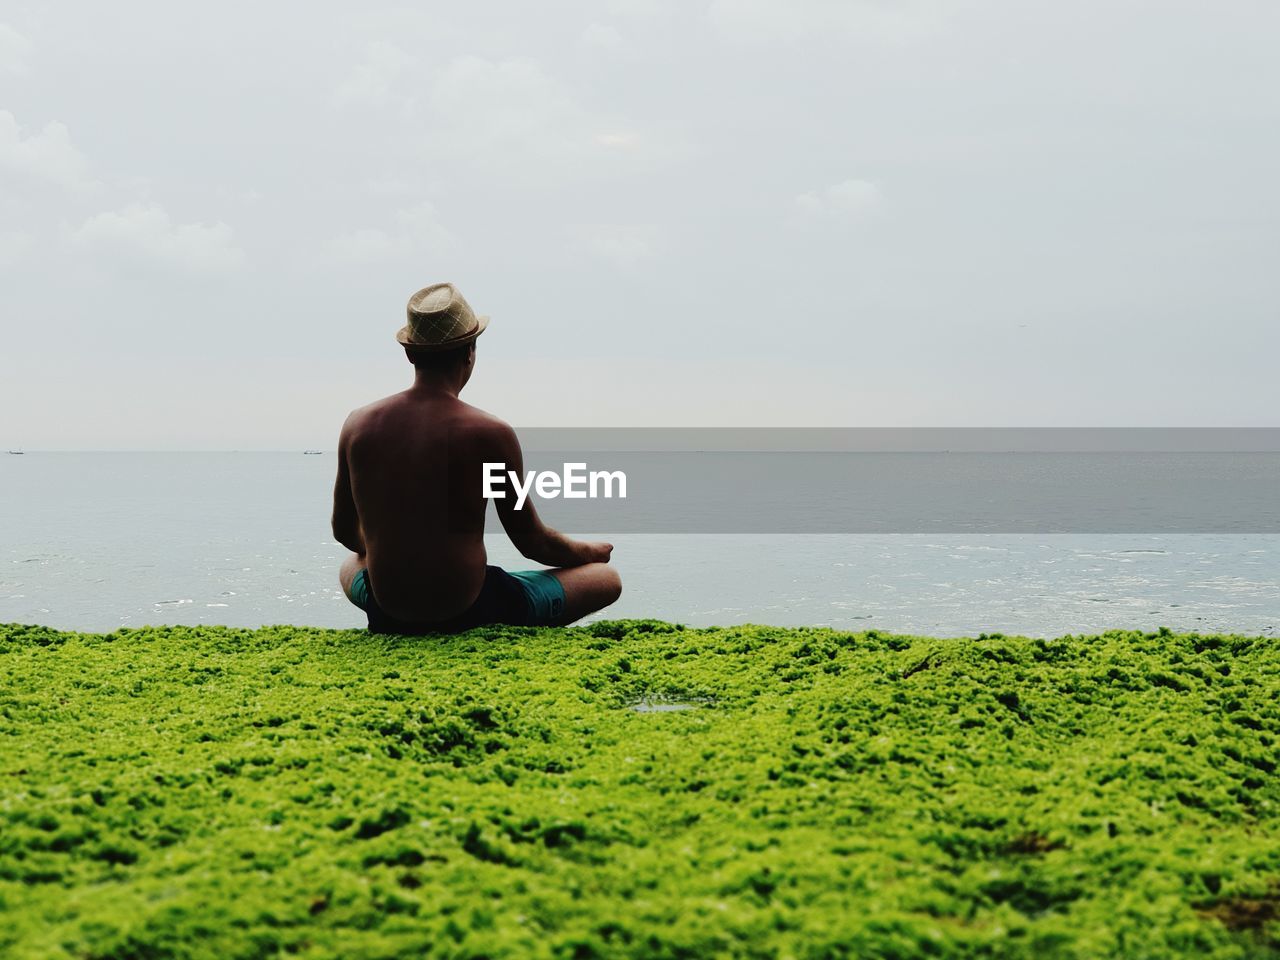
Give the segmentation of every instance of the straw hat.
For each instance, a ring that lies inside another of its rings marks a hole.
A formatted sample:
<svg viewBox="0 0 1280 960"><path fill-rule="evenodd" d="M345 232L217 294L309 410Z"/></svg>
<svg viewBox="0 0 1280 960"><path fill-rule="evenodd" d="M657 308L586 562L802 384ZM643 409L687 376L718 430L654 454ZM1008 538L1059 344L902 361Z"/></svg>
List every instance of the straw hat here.
<svg viewBox="0 0 1280 960"><path fill-rule="evenodd" d="M476 339L488 326L489 316L477 316L453 283L443 282L429 285L412 295L407 304L408 323L397 332L396 339L402 345L428 351L446 350L467 344Z"/></svg>

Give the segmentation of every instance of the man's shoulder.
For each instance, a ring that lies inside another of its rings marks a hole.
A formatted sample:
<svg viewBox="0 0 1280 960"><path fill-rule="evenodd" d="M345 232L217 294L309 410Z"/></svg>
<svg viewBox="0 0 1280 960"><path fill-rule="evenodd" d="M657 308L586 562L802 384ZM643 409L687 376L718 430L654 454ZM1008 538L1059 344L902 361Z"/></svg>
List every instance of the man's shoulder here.
<svg viewBox="0 0 1280 960"><path fill-rule="evenodd" d="M460 407L458 419L462 428L476 437L501 443L512 442L515 438L515 431L508 423L495 415L472 405L460 402Z"/></svg>
<svg viewBox="0 0 1280 960"><path fill-rule="evenodd" d="M380 432L379 425L389 416L393 416L397 405L398 395L393 395L375 400L353 410L347 415L340 432L339 446L348 445L355 440L375 436Z"/></svg>
<svg viewBox="0 0 1280 960"><path fill-rule="evenodd" d="M396 394L372 402L354 410L348 415L342 429L343 440L348 443L355 439L376 440L382 433L390 431L401 437L405 422L415 422L428 415L431 422L444 429L454 441L466 439L505 449L518 442L514 429L500 417L459 400L444 407L433 407L429 414L403 394Z"/></svg>
<svg viewBox="0 0 1280 960"><path fill-rule="evenodd" d="M342 428L344 433L348 433L358 428L380 409L384 408L391 398L387 397L366 404L353 410L347 415Z"/></svg>

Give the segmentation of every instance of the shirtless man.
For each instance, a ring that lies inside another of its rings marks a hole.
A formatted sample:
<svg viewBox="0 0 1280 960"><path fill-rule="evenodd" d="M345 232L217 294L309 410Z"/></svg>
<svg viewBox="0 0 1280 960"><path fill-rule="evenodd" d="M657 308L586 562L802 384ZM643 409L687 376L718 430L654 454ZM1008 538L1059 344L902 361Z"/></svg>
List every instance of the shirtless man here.
<svg viewBox="0 0 1280 960"><path fill-rule="evenodd" d="M514 493L494 501L506 534L523 556L556 569L510 573L487 563L483 535L487 502L483 495L483 463L498 462L524 476L521 448L513 430L507 423L458 399L475 364L475 340L488 324L488 317L477 317L453 285L441 282L418 291L408 302L408 323L396 335L416 369L411 388L351 412L340 432L332 525L335 538L352 552L340 567L340 582L349 600L367 612L370 632L403 634L448 633L492 623L523 625L568 624L617 600L622 581L609 563L612 544L574 540L542 524L531 500L516 511Z"/></svg>

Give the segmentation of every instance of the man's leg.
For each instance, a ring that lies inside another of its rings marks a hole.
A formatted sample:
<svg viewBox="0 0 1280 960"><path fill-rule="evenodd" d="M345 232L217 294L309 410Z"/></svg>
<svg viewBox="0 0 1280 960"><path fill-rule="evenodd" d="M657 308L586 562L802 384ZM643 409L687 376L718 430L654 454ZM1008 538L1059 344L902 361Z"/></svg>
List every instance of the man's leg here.
<svg viewBox="0 0 1280 960"><path fill-rule="evenodd" d="M589 563L577 567L559 568L548 571L560 582L565 594L564 612L559 624L568 624L610 605L620 597L622 588L620 577L614 567L605 563Z"/></svg>
<svg viewBox="0 0 1280 960"><path fill-rule="evenodd" d="M347 598L358 606L362 606L352 595L352 583L357 573L366 566L364 557L355 553L350 553L340 566L339 577L342 589Z"/></svg>

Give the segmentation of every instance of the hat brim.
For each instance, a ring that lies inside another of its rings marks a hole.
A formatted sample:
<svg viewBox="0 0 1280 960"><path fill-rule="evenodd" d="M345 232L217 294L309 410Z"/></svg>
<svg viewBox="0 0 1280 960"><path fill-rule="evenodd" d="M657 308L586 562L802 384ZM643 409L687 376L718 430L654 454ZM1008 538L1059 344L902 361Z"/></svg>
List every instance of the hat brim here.
<svg viewBox="0 0 1280 960"><path fill-rule="evenodd" d="M473 341L487 328L490 318L486 315L477 317L477 325L475 329L463 336L440 342L432 343L414 340L409 324L402 327L396 334L396 339L401 345L426 352L444 351L465 345Z"/></svg>

